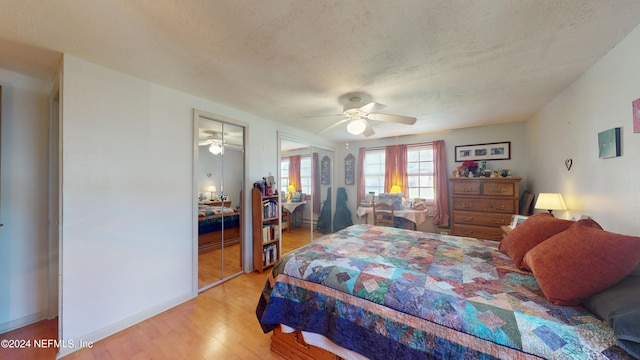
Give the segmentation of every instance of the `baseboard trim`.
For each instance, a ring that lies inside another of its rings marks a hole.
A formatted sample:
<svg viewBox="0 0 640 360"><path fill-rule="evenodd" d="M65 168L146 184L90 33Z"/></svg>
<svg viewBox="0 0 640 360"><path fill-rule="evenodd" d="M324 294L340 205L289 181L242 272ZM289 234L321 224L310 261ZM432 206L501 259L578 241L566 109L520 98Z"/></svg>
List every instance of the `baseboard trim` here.
<svg viewBox="0 0 640 360"><path fill-rule="evenodd" d="M63 339L63 344L76 344L80 346L68 347L61 347L57 356L57 360L83 348L90 344L93 344L103 339L134 325L179 305L196 297L199 293L195 292L189 292L163 303L117 322L113 324L75 339Z"/></svg>
<svg viewBox="0 0 640 360"><path fill-rule="evenodd" d="M49 316L49 310L45 310L40 312L36 313L17 319L13 320L0 324L0 334L1 334L35 323L42 320L49 319L48 314Z"/></svg>

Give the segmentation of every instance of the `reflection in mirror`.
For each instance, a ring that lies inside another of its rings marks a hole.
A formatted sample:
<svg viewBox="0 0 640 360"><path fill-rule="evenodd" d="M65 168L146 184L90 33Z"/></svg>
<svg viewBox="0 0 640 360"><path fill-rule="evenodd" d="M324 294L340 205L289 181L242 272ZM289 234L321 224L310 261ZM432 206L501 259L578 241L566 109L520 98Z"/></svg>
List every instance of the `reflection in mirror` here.
<svg viewBox="0 0 640 360"><path fill-rule="evenodd" d="M198 121L198 243L198 288L202 291L242 272L242 264L241 199L244 177L244 127L220 121L201 115Z"/></svg>
<svg viewBox="0 0 640 360"><path fill-rule="evenodd" d="M324 210L326 216L322 216L322 207L330 193L333 158L333 152L301 142L281 137L280 142L281 165L280 170L280 191L283 197L282 202L282 253L285 254L302 246L309 244L311 240L323 235L323 231L318 231L318 225L322 225L325 231L331 231L331 206L329 202Z"/></svg>

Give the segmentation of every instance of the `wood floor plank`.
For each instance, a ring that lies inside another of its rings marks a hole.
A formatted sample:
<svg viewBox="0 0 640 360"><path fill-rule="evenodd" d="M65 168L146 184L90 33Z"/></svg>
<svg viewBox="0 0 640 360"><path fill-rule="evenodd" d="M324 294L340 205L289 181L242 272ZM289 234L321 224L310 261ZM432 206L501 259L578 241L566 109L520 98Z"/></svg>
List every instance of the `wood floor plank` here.
<svg viewBox="0 0 640 360"><path fill-rule="evenodd" d="M64 360L157 359L239 359L283 360L282 357L270 351L270 334L263 334L255 315L255 309L268 273L259 274L255 272L237 277L201 293L198 297L135 325L96 343L92 347L79 350L67 356ZM44 321L0 335L0 339L24 339L28 338L57 339L57 319ZM57 349L8 349L0 348L0 360L40 360L55 359Z"/></svg>

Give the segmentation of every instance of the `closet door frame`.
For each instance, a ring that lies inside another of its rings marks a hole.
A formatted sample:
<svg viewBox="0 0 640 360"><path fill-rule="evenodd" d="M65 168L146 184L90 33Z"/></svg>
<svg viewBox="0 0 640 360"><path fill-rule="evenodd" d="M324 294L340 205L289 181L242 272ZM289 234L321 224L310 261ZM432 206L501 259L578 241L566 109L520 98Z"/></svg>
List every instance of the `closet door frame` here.
<svg viewBox="0 0 640 360"><path fill-rule="evenodd" d="M246 223L247 209L247 201L244 195L247 185L246 179L247 173L247 145L248 123L201 110L193 109L193 143L192 184L192 215L193 219L192 224L192 259L193 265L192 288L194 293L198 293L220 284L244 273L246 258L247 247L246 236L247 232L244 225ZM243 154L242 177L242 187L243 195L240 200L241 202L241 219L240 223L241 229L241 242L242 252L239 260L243 269L242 271L227 275L225 273L221 279L201 288L199 287L198 278L198 210L199 178L198 174L199 164L199 129L201 120L207 120L216 121L225 124L237 126L243 128Z"/></svg>

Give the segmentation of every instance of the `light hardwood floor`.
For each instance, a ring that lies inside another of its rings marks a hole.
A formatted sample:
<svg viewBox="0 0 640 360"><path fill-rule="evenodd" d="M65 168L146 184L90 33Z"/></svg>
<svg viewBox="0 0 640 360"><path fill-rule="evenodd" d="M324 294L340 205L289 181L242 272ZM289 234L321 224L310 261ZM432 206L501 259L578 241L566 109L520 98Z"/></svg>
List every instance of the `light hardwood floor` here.
<svg viewBox="0 0 640 360"><path fill-rule="evenodd" d="M278 359L284 359L269 350L271 333L263 334L255 314L255 309L268 273L259 274L254 272L237 277L202 293L198 297L113 335L94 344L92 348L81 349L64 358L69 360L82 359ZM57 339L57 319L38 323L0 335L0 339ZM7 360L19 359L24 360L38 360L55 359L56 349L11 349L0 348L0 359Z"/></svg>
<svg viewBox="0 0 640 360"><path fill-rule="evenodd" d="M91 348L85 348L66 356L64 360L89 359L257 359L266 360L283 358L269 350L271 333L263 334L255 314L255 309L267 276L268 271L261 274L256 272L242 275L203 292L198 297L95 343ZM57 319L43 321L0 335L0 339L23 340L57 340ZM32 344L32 348L16 349L0 348L0 360L40 360L55 359L58 350L54 347L44 348L35 348ZM308 229L295 228L283 235L283 254L310 243ZM219 265L214 266L202 266L199 270L200 276L216 279L220 278ZM219 251L213 251L199 256L200 265L212 263L211 257L220 258ZM239 255L239 246L230 247L225 254L227 261L235 260ZM235 270L237 262L226 267ZM313 233L318 237L323 234Z"/></svg>

